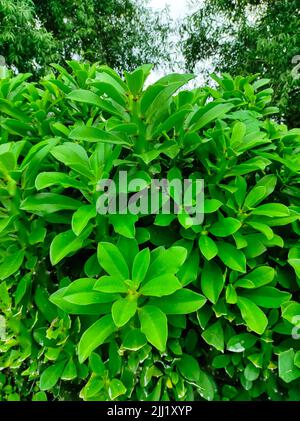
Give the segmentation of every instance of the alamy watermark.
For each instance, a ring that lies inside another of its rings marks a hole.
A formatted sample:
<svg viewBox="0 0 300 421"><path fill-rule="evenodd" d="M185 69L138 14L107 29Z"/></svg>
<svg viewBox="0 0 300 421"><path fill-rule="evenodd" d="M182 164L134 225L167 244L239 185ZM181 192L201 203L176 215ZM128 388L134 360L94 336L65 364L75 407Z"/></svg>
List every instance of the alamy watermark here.
<svg viewBox="0 0 300 421"><path fill-rule="evenodd" d="M296 340L299 339L300 339L300 315L295 315L292 320L292 324L296 324L295 325L292 330L292 338Z"/></svg>
<svg viewBox="0 0 300 421"><path fill-rule="evenodd" d="M300 55L297 55L292 58L292 64L296 64L296 66L294 66L291 72L293 79L296 80L300 79Z"/></svg>
<svg viewBox="0 0 300 421"><path fill-rule="evenodd" d="M6 338L6 320L4 316L0 315L0 340L5 340Z"/></svg>
<svg viewBox="0 0 300 421"><path fill-rule="evenodd" d="M102 193L98 199L96 207L99 214L118 214L122 215L131 214L135 215L142 214L183 214L188 217L190 225L197 225L202 224L204 217L204 179L175 179L169 180L165 178L161 179L153 179L149 182L142 178L129 178L127 171L120 171L116 180L108 179L99 180L96 190Z"/></svg>

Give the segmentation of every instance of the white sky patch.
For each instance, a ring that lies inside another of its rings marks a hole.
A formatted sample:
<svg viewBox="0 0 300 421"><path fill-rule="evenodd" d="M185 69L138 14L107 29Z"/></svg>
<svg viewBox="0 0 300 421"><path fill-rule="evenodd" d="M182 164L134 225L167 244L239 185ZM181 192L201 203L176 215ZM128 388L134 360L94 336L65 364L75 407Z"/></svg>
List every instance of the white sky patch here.
<svg viewBox="0 0 300 421"><path fill-rule="evenodd" d="M149 7L153 8L155 10L160 10L167 6L169 6L170 13L172 18L176 19L185 17L188 13L188 9L187 0L150 0L149 5Z"/></svg>
<svg viewBox="0 0 300 421"><path fill-rule="evenodd" d="M178 29L185 17L191 14L203 4L203 0L198 0L193 2L195 6L190 5L192 2L188 0L149 0L148 4L147 6L155 11L160 11L167 6L169 11L170 16L174 21L175 26ZM167 70L167 66L161 66L152 71L152 72L147 80L146 85L152 84L160 78L173 71L180 73L184 73L185 66L183 54L177 49L171 52L171 61L175 62L179 62L177 66L171 70ZM194 72L196 76L196 79L188 84L189 87L201 86L204 82L202 71L206 68L210 68L211 66L210 62L206 60L205 62L199 63ZM179 39L179 35L177 31L170 35L170 39L175 42ZM173 56L174 61L172 59Z"/></svg>

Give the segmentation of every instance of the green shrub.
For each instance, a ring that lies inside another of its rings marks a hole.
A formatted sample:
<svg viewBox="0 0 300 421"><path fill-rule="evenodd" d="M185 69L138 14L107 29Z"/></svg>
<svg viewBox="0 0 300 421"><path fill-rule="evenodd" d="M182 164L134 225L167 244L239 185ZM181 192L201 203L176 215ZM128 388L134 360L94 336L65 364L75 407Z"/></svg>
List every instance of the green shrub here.
<svg viewBox="0 0 300 421"><path fill-rule="evenodd" d="M0 80L0 162L1 182L0 309L2 325L0 348L0 400L84 399L91 400L299 400L300 370L299 337L300 235L300 129L289 130L270 118L277 110L269 105L272 93L267 80L254 77L215 77L218 88L180 89L194 76L170 74L149 87L143 87L152 66L144 65L122 79L109 67L70 62L71 73L60 67L38 83L27 82L28 73ZM169 215L151 213L104 215L97 213L96 204L103 193L97 187L100 179L118 179L120 171L127 171L129 180L139 176L148 187L153 178L204 179L204 222L196 226L183 208Z"/></svg>

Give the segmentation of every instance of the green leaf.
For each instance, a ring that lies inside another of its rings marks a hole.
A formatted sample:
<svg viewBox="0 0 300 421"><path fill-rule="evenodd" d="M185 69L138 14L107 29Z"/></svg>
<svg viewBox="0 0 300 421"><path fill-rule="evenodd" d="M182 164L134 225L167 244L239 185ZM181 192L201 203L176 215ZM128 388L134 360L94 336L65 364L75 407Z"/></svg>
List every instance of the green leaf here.
<svg viewBox="0 0 300 421"><path fill-rule="evenodd" d="M206 302L206 298L202 295L188 289L180 289L170 296L156 299L151 302L156 306L160 308L164 313L169 315L176 314L188 314L196 311L202 307Z"/></svg>
<svg viewBox="0 0 300 421"><path fill-rule="evenodd" d="M83 205L80 201L73 199L69 197L53 193L41 193L33 196L28 196L22 203L21 201L20 209L28 211L36 214L42 216L53 213L63 210L75 210Z"/></svg>
<svg viewBox="0 0 300 421"><path fill-rule="evenodd" d="M143 280L144 280L148 270L150 262L150 253L149 248L146 248L139 252L135 257L133 262L132 271L132 278L133 282L136 284L137 288Z"/></svg>
<svg viewBox="0 0 300 421"><path fill-rule="evenodd" d="M197 383L200 396L206 400L211 401L213 400L214 396L214 392L215 386L213 382L204 371L200 370L199 378Z"/></svg>
<svg viewBox="0 0 300 421"><path fill-rule="evenodd" d="M110 275L118 279L125 280L129 279L129 270L126 262L123 256L117 247L111 243L103 242L98 244L98 248L97 253L99 263L102 268Z"/></svg>
<svg viewBox="0 0 300 421"><path fill-rule="evenodd" d="M241 312L242 316L246 323L249 329L252 330L258 334L262 335L266 328L268 324L268 320L263 311L259 309L259 307L247 298L241 297L239 295L238 299L237 304Z"/></svg>
<svg viewBox="0 0 300 421"><path fill-rule="evenodd" d="M87 278L81 278L74 281L68 286L64 288L63 299L73 304L85 306L93 304L98 304L109 303L115 300L118 296L111 294L101 293L94 290L94 286L95 286L97 282L95 279Z"/></svg>
<svg viewBox="0 0 300 421"><path fill-rule="evenodd" d="M47 321L52 322L57 316L57 310L53 304L49 301L49 294L47 290L43 287L39 285L38 285L35 291L34 297L34 301L37 307L42 314L45 318Z"/></svg>
<svg viewBox="0 0 300 421"><path fill-rule="evenodd" d="M198 276L199 268L199 253L197 249L194 249L190 254L188 258L184 263L179 271L178 270L177 276L182 286L185 286L197 280Z"/></svg>
<svg viewBox="0 0 300 421"><path fill-rule="evenodd" d="M79 343L78 348L79 362L83 363L91 354L98 346L102 345L111 334L116 331L116 327L110 314L99 319L86 330L82 336Z"/></svg>
<svg viewBox="0 0 300 421"><path fill-rule="evenodd" d="M266 190L265 187L261 186L256 186L249 192L245 199L244 205L243 208L245 209L249 209L253 208L256 204L260 203L265 197Z"/></svg>
<svg viewBox="0 0 300 421"><path fill-rule="evenodd" d="M102 72L98 74L97 74L95 80L91 79L90 83L89 81L87 82L96 87L100 95L105 94L111 98L123 107L126 105L126 98L124 94L124 89L109 75L106 73Z"/></svg>
<svg viewBox="0 0 300 421"><path fill-rule="evenodd" d="M94 286L94 290L99 291L105 293L127 293L128 291L128 287L124 282L122 279L114 277L115 276L101 276L96 282Z"/></svg>
<svg viewBox="0 0 300 421"><path fill-rule="evenodd" d="M288 256L288 262L293 268L297 277L300 279L300 248L296 247L292 247L289 251Z"/></svg>
<svg viewBox="0 0 300 421"><path fill-rule="evenodd" d="M274 232L273 231L268 225L254 221L247 221L247 225L264 234L265 236L268 240L272 240L274 236Z"/></svg>
<svg viewBox="0 0 300 421"><path fill-rule="evenodd" d="M69 135L69 139L79 140L89 142L97 142L128 146L131 144L120 138L114 134L108 132L95 127L79 126L71 131Z"/></svg>
<svg viewBox="0 0 300 421"><path fill-rule="evenodd" d="M143 87L144 81L144 74L143 69L139 68L136 69L136 70L131 73L125 72L124 73L125 78L129 89L133 96L137 96L141 91Z"/></svg>
<svg viewBox="0 0 300 421"><path fill-rule="evenodd" d="M162 250L156 259L151 264L148 271L147 275L146 280L151 279L157 277L166 273L170 273L174 274L177 273L180 268L183 264L187 257L187 252L186 248L178 246L173 246L166 250Z"/></svg>
<svg viewBox="0 0 300 421"><path fill-rule="evenodd" d="M114 303L112 307L112 317L114 322L117 327L121 327L125 325L135 314L137 309L137 299L133 297L129 296L125 298L121 298L115 302Z"/></svg>
<svg viewBox="0 0 300 421"><path fill-rule="evenodd" d="M282 317L290 322L290 323L300 325L299 323L300 319L300 303L292 301L285 306L284 307L282 311Z"/></svg>
<svg viewBox="0 0 300 421"><path fill-rule="evenodd" d="M300 376L300 370L294 363L295 353L293 349L289 349L289 350L284 351L279 354L278 361L279 377L287 383L289 383L299 378Z"/></svg>
<svg viewBox="0 0 300 421"><path fill-rule="evenodd" d="M269 203L257 207L250 213L253 215L259 215L271 217L285 217L290 215L290 213L289 209L285 205L277 203Z"/></svg>
<svg viewBox="0 0 300 421"><path fill-rule="evenodd" d="M24 259L25 254L23 250L18 250L12 255L7 255L4 260L1 264L0 267L0 280L3 280L14 274L14 273L18 271L22 264Z"/></svg>
<svg viewBox="0 0 300 421"><path fill-rule="evenodd" d="M99 354L95 352L94 352L90 355L89 359L89 363L90 367L93 372L94 373L100 376L103 376L105 372L105 365L102 360Z"/></svg>
<svg viewBox="0 0 300 421"><path fill-rule="evenodd" d="M224 283L224 278L223 274L221 270L217 264L212 262L206 262L203 267L201 279L201 287L202 291L207 298L214 304L217 302L220 295L223 289Z"/></svg>
<svg viewBox="0 0 300 421"><path fill-rule="evenodd" d="M88 90L79 89L71 92L67 95L67 99L69 99L93 105L100 107L101 107L102 102L100 97L96 94L95 93Z"/></svg>
<svg viewBox="0 0 300 421"><path fill-rule="evenodd" d="M216 199L205 199L204 204L204 213L212 213L217 211L223 204L222 202Z"/></svg>
<svg viewBox="0 0 300 421"><path fill-rule="evenodd" d="M86 205L81 207L73 214L71 223L73 232L74 232L78 237L87 225L90 220L90 219L95 218L97 214L95 205Z"/></svg>
<svg viewBox="0 0 300 421"><path fill-rule="evenodd" d="M235 282L235 287L241 287L249 289L253 288L257 288L267 284L271 282L274 278L275 274L275 270L271 267L267 266L260 266L249 273Z"/></svg>
<svg viewBox="0 0 300 421"><path fill-rule="evenodd" d="M98 276L101 271L101 268L98 262L97 255L97 253L93 253L85 262L84 267L84 274L90 278L97 276Z"/></svg>
<svg viewBox="0 0 300 421"><path fill-rule="evenodd" d="M89 178L89 179L93 179L93 175L91 169L90 164L86 150L81 146L73 142L66 142L62 145L56 146L51 150L51 154L59 161L65 165L69 167L80 174Z"/></svg>
<svg viewBox="0 0 300 421"><path fill-rule="evenodd" d="M292 296L291 294L277 289L273 287L268 286L264 286L253 290L240 292L239 295L247 298L252 301L259 306L266 308L277 308L287 301L289 301Z"/></svg>
<svg viewBox="0 0 300 421"><path fill-rule="evenodd" d="M242 224L239 220L229 217L228 218L224 218L218 222L214 223L210 229L210 231L213 235L221 237L225 237L231 235L237 231L238 231Z"/></svg>
<svg viewBox="0 0 300 421"><path fill-rule="evenodd" d="M45 392L41 391L36 393L35 393L32 398L32 400L33 402L38 401L42 401L46 402L47 400L47 394Z"/></svg>
<svg viewBox="0 0 300 421"><path fill-rule="evenodd" d="M83 238L78 237L73 233L74 232L70 230L61 233L55 236L50 245L50 260L52 265L55 265L61 261L65 257L70 254L75 252L82 248L83 242Z"/></svg>
<svg viewBox="0 0 300 421"><path fill-rule="evenodd" d="M218 253L218 249L216 244L211 238L206 235L202 235L199 239L199 247L201 252L206 259L209 260L213 259L217 254Z"/></svg>
<svg viewBox="0 0 300 421"><path fill-rule="evenodd" d="M244 253L247 259L249 259L257 257L263 254L267 249L265 246L265 241L267 241L266 239L259 234L250 234L245 236L245 238L247 242L247 246L244 251Z"/></svg>
<svg viewBox="0 0 300 421"><path fill-rule="evenodd" d="M51 295L49 299L51 303L52 303L60 309L68 314L87 315L95 315L99 316L101 314L105 314L110 312L111 304L111 297L108 297L110 302L106 304L101 304L101 306L98 304L91 304L87 305L77 304L73 304L64 299L64 294L67 288L66 287L60 289Z"/></svg>
<svg viewBox="0 0 300 421"><path fill-rule="evenodd" d="M222 117L229 111L233 108L233 104L227 104L229 103L225 104L213 104L212 107L209 103L209 110L203 114L203 111L200 107L200 110L193 115L193 120L196 121L191 127L191 131L197 131L204 127L214 120L218 118ZM199 119L198 114L202 116Z"/></svg>
<svg viewBox="0 0 300 421"><path fill-rule="evenodd" d="M153 305L147 305L141 308L139 313L139 317L141 325L141 330L145 335L148 341L156 348L161 352L164 352L166 348L167 336L168 334L167 319L164 313L160 309Z"/></svg>
<svg viewBox="0 0 300 421"><path fill-rule="evenodd" d="M200 368L198 363L196 359L190 355L186 354L183 354L183 355L179 361L178 360L177 366L182 375L188 380L191 381L197 382L199 378L200 374Z"/></svg>
<svg viewBox="0 0 300 421"><path fill-rule="evenodd" d="M256 187L263 186L265 189L265 194L264 198L268 197L274 190L277 182L277 178L275 175L271 174L270 174L263 177L257 182Z"/></svg>
<svg viewBox="0 0 300 421"><path fill-rule="evenodd" d="M110 294L113 293L127 293L128 291L128 287L122 279L111 276L101 276L96 282L94 288L95 291L97 291Z"/></svg>
<svg viewBox="0 0 300 421"><path fill-rule="evenodd" d="M169 295L173 293L182 287L180 283L175 275L167 273L151 279L142 285L139 291L142 295L149 296L161 297L165 295Z"/></svg>
<svg viewBox="0 0 300 421"><path fill-rule="evenodd" d="M122 344L122 348L127 349L132 351L136 351L142 348L147 342L146 336L138 329L132 329L126 335Z"/></svg>
<svg viewBox="0 0 300 421"><path fill-rule="evenodd" d="M106 111L114 115L120 115L120 112L107 101L104 100L100 98L100 96L91 91L82 89L78 89L73 91L68 94L67 99L84 103L97 107L104 111Z"/></svg>
<svg viewBox="0 0 300 421"><path fill-rule="evenodd" d="M87 190L87 186L84 184L78 181L72 177L66 174L58 172L43 172L37 175L35 182L35 186L37 190L40 190L54 185L58 185L67 188L73 188L81 190Z"/></svg>
<svg viewBox="0 0 300 421"><path fill-rule="evenodd" d="M67 381L75 379L77 376L77 370L76 365L73 360L74 359L70 359L67 363L62 374L61 379L63 380L67 380Z"/></svg>
<svg viewBox="0 0 300 421"><path fill-rule="evenodd" d="M118 397L125 394L127 390L123 383L118 379L114 379L110 381L108 389L108 393L111 400L115 400Z"/></svg>
<svg viewBox="0 0 300 421"><path fill-rule="evenodd" d="M66 360L64 360L54 364L42 372L40 379L40 389L43 391L49 390L53 388L57 383L59 379L60 379L66 365Z"/></svg>
<svg viewBox="0 0 300 421"><path fill-rule="evenodd" d="M214 388L213 384L209 378L200 368L198 363L196 359L191 356L187 354L184 354L180 361L177 364L178 368L181 373L187 380L197 384L200 396L207 400L212 400L214 396Z"/></svg>
<svg viewBox="0 0 300 421"><path fill-rule="evenodd" d="M225 174L225 178L240 175L244 175L259 170L264 171L267 166L271 164L271 161L265 158L258 157L254 157L243 163L235 166Z"/></svg>
<svg viewBox="0 0 300 421"><path fill-rule="evenodd" d="M218 321L212 325L205 330L201 335L204 340L210 345L217 349L219 351L223 352L224 350L224 335L221 321Z"/></svg>
<svg viewBox="0 0 300 421"><path fill-rule="evenodd" d="M116 214L112 214L110 215L109 216L109 220L112 225L113 225L114 229L115 232L127 238L134 239L135 237L135 224L138 220L138 216L137 215L127 214L122 215Z"/></svg>
<svg viewBox="0 0 300 421"><path fill-rule="evenodd" d="M233 352L238 353L243 352L247 349L252 348L258 339L257 337L249 333L241 333L243 334L236 335L231 337L228 341L227 346L227 350Z"/></svg>
<svg viewBox="0 0 300 421"><path fill-rule="evenodd" d="M237 293L233 285L232 284L228 284L226 288L226 293L225 295L226 303L231 304L236 304L237 302Z"/></svg>
<svg viewBox="0 0 300 421"><path fill-rule="evenodd" d="M232 129L231 140L230 142L232 147L239 146L237 145L241 144L246 133L246 130L247 128L245 124L241 122L237 121L234 125Z"/></svg>
<svg viewBox="0 0 300 421"><path fill-rule="evenodd" d="M224 264L231 269L240 272L246 272L246 259L244 254L239 250L238 250L232 245L228 243L223 242L219 242L217 243L218 251L218 255Z"/></svg>
<svg viewBox="0 0 300 421"><path fill-rule="evenodd" d="M247 380L251 382L257 380L260 374L260 369L256 367L251 363L248 363L244 371L244 375Z"/></svg>
<svg viewBox="0 0 300 421"><path fill-rule="evenodd" d="M165 79L161 79L157 81L154 85L150 86L143 94L141 101L141 110L147 117L148 121L153 121L153 117L161 114L169 100L172 95L182 86L195 76L191 74L174 74L172 75L168 75ZM167 77L170 80L167 83ZM149 95L150 91L152 93Z"/></svg>

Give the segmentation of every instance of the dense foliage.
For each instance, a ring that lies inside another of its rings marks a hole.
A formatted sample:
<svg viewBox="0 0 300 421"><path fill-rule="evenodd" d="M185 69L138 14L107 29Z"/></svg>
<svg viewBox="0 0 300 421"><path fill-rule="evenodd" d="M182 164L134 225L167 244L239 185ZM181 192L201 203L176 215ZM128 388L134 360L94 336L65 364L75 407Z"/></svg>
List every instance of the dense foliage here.
<svg viewBox="0 0 300 421"><path fill-rule="evenodd" d="M277 112L270 104L272 92L266 80L248 76L215 78L218 88L181 89L193 75L170 74L144 89L151 66L145 65L122 78L109 67L69 62L70 72L56 65L57 73L51 73L37 83L27 82L28 73L0 79L0 170L1 174L0 201L0 311L2 325L0 347L0 400L84 399L95 400L299 400L300 371L299 328L300 245L299 129L290 130L267 117ZM204 223L194 226L183 209L177 214L99 215L96 211L96 202L103 193L97 189L98 180L107 178L116 179L121 170L141 179L148 185L153 177L205 179Z"/></svg>
<svg viewBox="0 0 300 421"><path fill-rule="evenodd" d="M274 90L274 100L280 109L280 115L290 127L299 127L300 123L299 107L300 101L300 81L299 75L300 49L300 5L298 0L205 0L194 14L188 17L182 28L184 38L183 49L188 69L193 69L198 60L208 59L212 62L213 66L220 71L243 75L259 73L271 79L272 86Z"/></svg>
<svg viewBox="0 0 300 421"><path fill-rule="evenodd" d="M35 75L46 73L48 64L55 62L64 65L65 61L77 57L110 65L116 69L132 69L145 62L159 63L168 59L167 39L169 24L165 13L157 13L148 8L143 0L16 0L0 0L0 53L5 59L7 64L16 68L21 72L31 72Z"/></svg>

